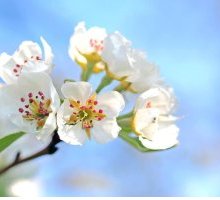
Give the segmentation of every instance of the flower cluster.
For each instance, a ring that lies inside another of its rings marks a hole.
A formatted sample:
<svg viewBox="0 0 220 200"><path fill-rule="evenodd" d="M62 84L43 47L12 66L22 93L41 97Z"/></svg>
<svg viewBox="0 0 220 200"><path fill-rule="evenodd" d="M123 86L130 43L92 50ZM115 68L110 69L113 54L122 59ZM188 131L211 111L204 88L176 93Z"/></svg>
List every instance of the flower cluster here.
<svg viewBox="0 0 220 200"><path fill-rule="evenodd" d="M75 28L74 32L70 39L69 51L69 56L82 68L81 81L65 81L61 88L62 96L59 96L57 91L50 76L51 71L54 65L52 49L46 41L41 37L44 54L42 57L42 51L39 45L31 41L23 41L16 52L11 56L5 53L0 54L0 76L5 83L0 88L0 107L1 111L0 120L0 137L16 132L22 131L28 134L35 135L37 139L44 140L52 137L55 132L59 135L60 139L67 143L74 145L82 145L88 140L93 139L99 143L105 143L111 141L119 136L130 144L139 149L145 151L166 149L175 146L178 142L177 138L179 130L175 123L178 117L172 116L176 103L172 88L166 86L160 75L158 67L153 63L149 61L145 53L132 47L132 43L128 40L119 32L109 33L103 28L97 27L93 27L87 30L84 22L80 22ZM126 104L122 94L129 93L139 95L131 112L127 114L120 115ZM91 75L101 72L105 74L96 90L93 90L92 85L88 82ZM101 93L103 88L112 83L113 79L118 82L118 86L112 91Z"/></svg>

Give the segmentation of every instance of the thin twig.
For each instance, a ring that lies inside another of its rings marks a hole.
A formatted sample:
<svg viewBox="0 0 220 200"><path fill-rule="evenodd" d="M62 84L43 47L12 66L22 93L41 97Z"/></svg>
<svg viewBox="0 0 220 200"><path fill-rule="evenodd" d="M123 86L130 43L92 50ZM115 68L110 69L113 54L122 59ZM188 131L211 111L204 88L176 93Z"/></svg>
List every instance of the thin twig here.
<svg viewBox="0 0 220 200"><path fill-rule="evenodd" d="M25 158L21 158L21 153L19 152L17 153L15 158L13 162L7 166L0 170L0 175L4 174L6 172L12 168L20 164L37 158L46 155L50 155L55 153L58 149L56 146L59 142L61 142L57 133L55 132L51 141L49 145L40 151L30 156Z"/></svg>

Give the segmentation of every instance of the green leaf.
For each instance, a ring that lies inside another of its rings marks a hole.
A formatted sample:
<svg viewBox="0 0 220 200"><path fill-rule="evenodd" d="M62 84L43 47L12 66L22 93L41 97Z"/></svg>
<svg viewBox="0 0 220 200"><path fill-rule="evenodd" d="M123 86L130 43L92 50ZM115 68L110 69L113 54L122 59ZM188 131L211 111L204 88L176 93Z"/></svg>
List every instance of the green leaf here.
<svg viewBox="0 0 220 200"><path fill-rule="evenodd" d="M138 138L131 137L127 134L129 133L121 132L120 131L119 137L121 138L128 143L138 150L142 152L149 152L153 151L143 146L141 142L140 142Z"/></svg>
<svg viewBox="0 0 220 200"><path fill-rule="evenodd" d="M6 136L0 139L0 152L2 152L4 150L14 142L25 134L25 132L16 132L18 133L14 133Z"/></svg>
<svg viewBox="0 0 220 200"><path fill-rule="evenodd" d="M122 118L120 115L117 119L118 126L119 125L122 129L123 131L128 132L132 132L132 126L131 128L132 121L131 123L132 119L131 117L129 118Z"/></svg>

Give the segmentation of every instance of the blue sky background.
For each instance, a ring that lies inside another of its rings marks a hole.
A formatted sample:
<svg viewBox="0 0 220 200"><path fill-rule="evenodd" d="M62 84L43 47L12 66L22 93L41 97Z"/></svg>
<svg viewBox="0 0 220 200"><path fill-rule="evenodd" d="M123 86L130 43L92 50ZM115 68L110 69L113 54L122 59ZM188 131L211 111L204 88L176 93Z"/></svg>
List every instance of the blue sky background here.
<svg viewBox="0 0 220 200"><path fill-rule="evenodd" d="M78 79L81 69L73 63L67 54L69 39L76 24L80 21L85 21L88 27L95 26L105 27L110 32L118 30L133 42L133 46L147 52L149 59L158 64L167 83L173 86L179 102L177 115L185 117L178 122L180 129L180 145L176 148L162 152L146 154L139 153L119 139L105 145L99 145L92 142L82 147L77 147L64 144L60 144L60 151L52 157L45 157L36 161L32 164L27 164L14 171L10 172L8 176L12 179L23 178L25 173L31 170L35 172L28 178L41 184L39 195L46 196L216 196L220 195L219 185L220 181L220 162L219 145L220 141L219 126L219 118L220 110L218 105L220 98L219 92L220 56L220 1L216 0L138 0L134 1L130 0L116 1L95 0L91 1L87 0L46 0L30 1L20 0L0 0L0 52L13 53L20 43L24 40L31 40L39 42L39 37L43 36L53 48L56 66L53 73L55 84L60 85L65 77ZM95 86L99 79L93 77L91 81Z"/></svg>

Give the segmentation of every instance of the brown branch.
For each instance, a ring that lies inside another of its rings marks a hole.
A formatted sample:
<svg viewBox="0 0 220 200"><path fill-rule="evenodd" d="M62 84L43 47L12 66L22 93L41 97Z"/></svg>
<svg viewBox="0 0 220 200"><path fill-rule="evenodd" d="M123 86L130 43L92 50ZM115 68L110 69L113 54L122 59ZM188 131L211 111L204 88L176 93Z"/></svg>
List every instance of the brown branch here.
<svg viewBox="0 0 220 200"><path fill-rule="evenodd" d="M61 142L57 133L58 132L55 132L51 141L48 146L43 149L40 151L28 157L24 158L22 158L20 157L21 153L19 152L17 153L15 158L13 162L7 166L2 169L0 169L0 175L4 174L6 172L12 168L20 164L37 158L46 155L51 155L55 153L58 149L56 146L59 142Z"/></svg>

